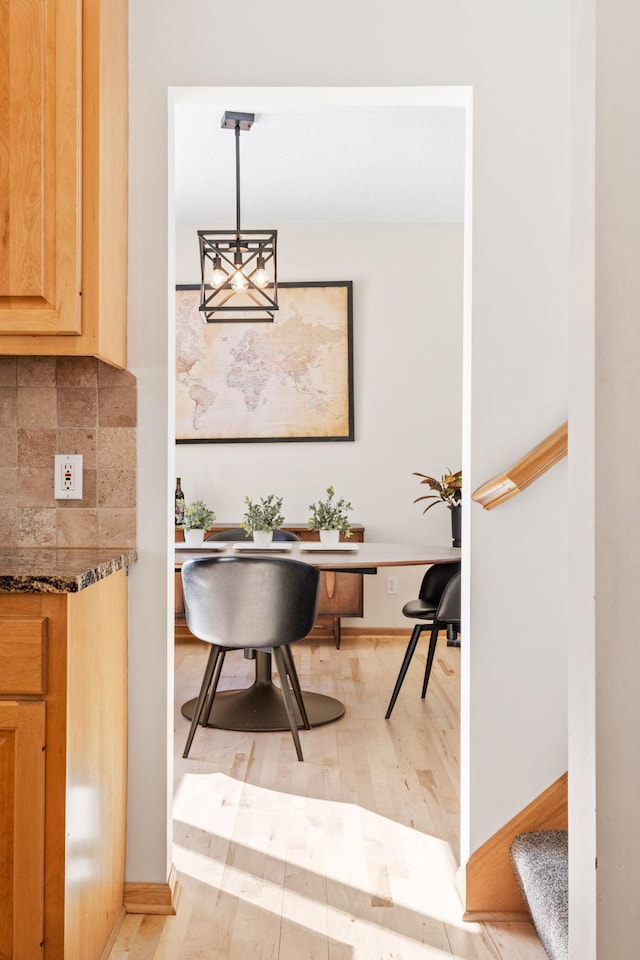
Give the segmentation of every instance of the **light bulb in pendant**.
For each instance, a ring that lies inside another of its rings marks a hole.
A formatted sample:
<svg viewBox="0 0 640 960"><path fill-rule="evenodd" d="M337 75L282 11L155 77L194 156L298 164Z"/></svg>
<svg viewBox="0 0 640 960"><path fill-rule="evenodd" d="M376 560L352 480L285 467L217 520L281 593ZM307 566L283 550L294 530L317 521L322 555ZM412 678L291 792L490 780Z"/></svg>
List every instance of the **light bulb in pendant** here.
<svg viewBox="0 0 640 960"><path fill-rule="evenodd" d="M213 260L212 282L217 288L226 282L227 276L226 272L221 268L221 258L217 256Z"/></svg>
<svg viewBox="0 0 640 960"><path fill-rule="evenodd" d="M241 271L237 270L233 275L231 279L231 286L233 290L237 292L246 290L248 287L248 283L247 279Z"/></svg>
<svg viewBox="0 0 640 960"><path fill-rule="evenodd" d="M259 256L257 259L257 266L251 278L254 284L260 287L265 287L269 282L269 277L265 268L265 263L264 258Z"/></svg>

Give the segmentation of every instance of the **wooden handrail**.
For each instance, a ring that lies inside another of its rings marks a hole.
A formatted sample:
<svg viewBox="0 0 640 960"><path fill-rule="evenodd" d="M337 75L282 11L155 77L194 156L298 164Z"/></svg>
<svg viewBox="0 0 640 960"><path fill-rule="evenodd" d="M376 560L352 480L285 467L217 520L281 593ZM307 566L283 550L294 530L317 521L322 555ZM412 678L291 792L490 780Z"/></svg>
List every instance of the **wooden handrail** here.
<svg viewBox="0 0 640 960"><path fill-rule="evenodd" d="M477 488L472 495L472 500L481 504L485 509L489 510L518 494L555 464L566 456L568 451L568 423L566 422L502 474L491 479Z"/></svg>

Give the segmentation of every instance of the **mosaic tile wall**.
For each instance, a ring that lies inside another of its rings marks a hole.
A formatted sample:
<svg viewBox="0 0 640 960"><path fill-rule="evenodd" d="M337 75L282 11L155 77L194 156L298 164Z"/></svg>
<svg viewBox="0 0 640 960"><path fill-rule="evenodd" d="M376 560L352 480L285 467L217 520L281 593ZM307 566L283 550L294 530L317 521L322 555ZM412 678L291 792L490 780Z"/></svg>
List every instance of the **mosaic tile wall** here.
<svg viewBox="0 0 640 960"><path fill-rule="evenodd" d="M0 545L24 546L92 547L97 546L135 546L136 532L136 379L130 372L118 370L93 358L0 357ZM83 454L83 500L55 501L53 491L55 453Z"/></svg>

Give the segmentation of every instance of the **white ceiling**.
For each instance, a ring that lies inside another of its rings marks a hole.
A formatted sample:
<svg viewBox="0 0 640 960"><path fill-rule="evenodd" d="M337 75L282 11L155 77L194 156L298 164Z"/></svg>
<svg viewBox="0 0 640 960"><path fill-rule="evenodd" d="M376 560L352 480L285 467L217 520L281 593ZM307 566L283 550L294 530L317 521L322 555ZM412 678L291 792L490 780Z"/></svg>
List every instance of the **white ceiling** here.
<svg viewBox="0 0 640 960"><path fill-rule="evenodd" d="M241 181L241 225L246 228L273 229L284 223L447 223L463 221L464 189L464 110L456 106L312 106L304 110L297 105L255 109L230 103L224 107L203 103L177 103L175 115L175 221L192 224L201 229L229 229L235 227L235 133L219 126L224 109L256 112L254 127L240 134Z"/></svg>

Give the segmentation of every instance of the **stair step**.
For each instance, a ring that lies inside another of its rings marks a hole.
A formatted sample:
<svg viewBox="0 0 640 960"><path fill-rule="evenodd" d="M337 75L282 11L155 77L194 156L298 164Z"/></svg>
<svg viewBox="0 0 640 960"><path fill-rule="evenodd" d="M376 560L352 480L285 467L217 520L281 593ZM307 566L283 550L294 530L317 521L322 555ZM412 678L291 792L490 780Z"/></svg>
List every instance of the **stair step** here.
<svg viewBox="0 0 640 960"><path fill-rule="evenodd" d="M549 830L523 833L516 837L510 848L512 862L521 890L529 908L534 926L550 960L568 960L568 832L564 830Z"/></svg>

